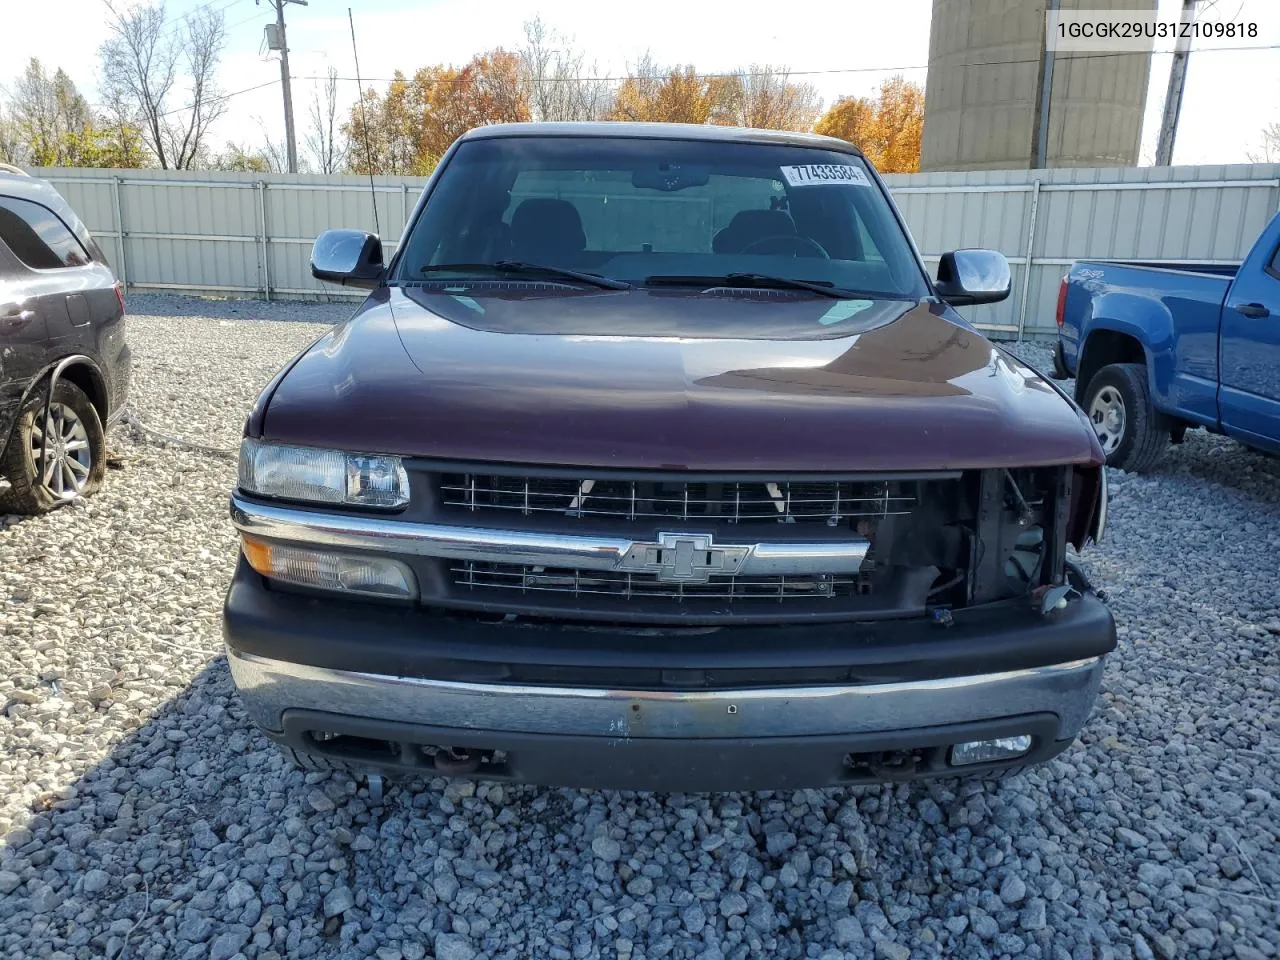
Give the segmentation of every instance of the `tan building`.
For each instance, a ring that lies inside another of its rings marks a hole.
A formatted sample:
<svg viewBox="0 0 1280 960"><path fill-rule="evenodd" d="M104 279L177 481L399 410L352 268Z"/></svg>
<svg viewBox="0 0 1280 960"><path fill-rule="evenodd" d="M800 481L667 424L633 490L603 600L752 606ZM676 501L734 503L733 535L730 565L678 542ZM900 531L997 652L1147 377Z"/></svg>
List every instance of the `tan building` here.
<svg viewBox="0 0 1280 960"><path fill-rule="evenodd" d="M933 0L921 170L1026 169L1034 165L1038 97L1043 63L1046 0ZM1137 165L1151 56L1143 52L1114 55L1057 53L1054 61L1044 167ZM1060 9L1155 9L1156 0L1061 0Z"/></svg>

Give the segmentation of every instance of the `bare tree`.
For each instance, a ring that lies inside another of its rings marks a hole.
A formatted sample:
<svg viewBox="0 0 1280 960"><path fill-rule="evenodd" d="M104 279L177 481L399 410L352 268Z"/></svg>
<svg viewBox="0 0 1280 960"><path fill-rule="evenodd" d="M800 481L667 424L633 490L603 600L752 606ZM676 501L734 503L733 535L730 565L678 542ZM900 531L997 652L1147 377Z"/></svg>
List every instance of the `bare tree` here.
<svg viewBox="0 0 1280 960"><path fill-rule="evenodd" d="M31 58L20 76L16 78L0 110L0 161L35 166L99 167L140 167L147 159L137 128L128 124L116 125L112 117L95 113L65 71L59 68L50 74L37 58Z"/></svg>
<svg viewBox="0 0 1280 960"><path fill-rule="evenodd" d="M608 81L599 77L596 63L586 66L584 52L573 47L571 39L553 30L538 17L524 24L525 44L517 53L521 64L522 82L526 89L532 118L537 121L561 121L598 120L608 115L611 107L611 93Z"/></svg>
<svg viewBox="0 0 1280 960"><path fill-rule="evenodd" d="M144 129L144 140L163 169L172 166L167 155L164 113L177 78L177 49L164 32L166 19L163 7L145 7L120 13L108 2L108 8L114 18L111 28L112 35L100 48L103 78L102 91L109 113L120 122L136 119Z"/></svg>
<svg viewBox="0 0 1280 960"><path fill-rule="evenodd" d="M23 72L14 82L0 118L0 161L39 166L81 166L138 167L145 161L136 127L115 127L109 119L96 114L65 71L59 68L50 74L37 58L30 58Z"/></svg>
<svg viewBox="0 0 1280 960"><path fill-rule="evenodd" d="M1149 130L1145 124L1140 132L1138 166L1147 167L1156 165L1157 146L1159 131L1159 118L1164 115L1165 93L1161 92L1158 104L1151 113L1152 107L1148 105L1148 114L1157 118L1154 130Z"/></svg>
<svg viewBox="0 0 1280 960"><path fill-rule="evenodd" d="M263 134L260 144L256 146L227 141L224 150L213 154L202 164L210 169L226 171L269 173L282 173L288 170L287 150L284 140L273 139L261 117L253 117ZM300 172L309 172L305 168Z"/></svg>
<svg viewBox="0 0 1280 960"><path fill-rule="evenodd" d="M226 41L225 14L205 6L184 17L184 31L179 40L191 90L191 102L184 113L179 111L179 120L169 126L170 150L179 169L189 168L203 146L209 127L227 111L227 104L216 84L217 67Z"/></svg>
<svg viewBox="0 0 1280 960"><path fill-rule="evenodd" d="M175 27L168 20L163 2L125 8L103 0L111 14L109 38L101 46L103 93L109 116L120 122L135 122L142 131L144 141L162 168L188 169L204 155L209 127L226 111L226 101L216 85L216 71L226 40L224 12L199 6ZM184 95L190 101L174 107L174 101Z"/></svg>
<svg viewBox="0 0 1280 960"><path fill-rule="evenodd" d="M11 152L27 163L43 166L92 164L95 143L94 118L88 104L64 70L58 68L51 77L37 58L30 58L24 71L14 82L7 112L15 142Z"/></svg>
<svg viewBox="0 0 1280 960"><path fill-rule="evenodd" d="M814 87L806 83L791 83L787 68L768 65L752 65L725 78L720 78L723 91L720 95L717 121L752 128L809 131L821 112L821 99Z"/></svg>
<svg viewBox="0 0 1280 960"><path fill-rule="evenodd" d="M268 173L272 171L271 160L261 151L228 140L224 150L213 155L209 164L210 169L222 171Z"/></svg>
<svg viewBox="0 0 1280 960"><path fill-rule="evenodd" d="M24 72L14 81L12 96L8 109L9 117L23 140L23 153L27 154L26 162L40 165L57 162L53 159L35 159L40 155L56 148L63 132L60 127L54 91L45 71L38 58L31 58Z"/></svg>
<svg viewBox="0 0 1280 960"><path fill-rule="evenodd" d="M3 115L0 115L0 163L17 164L27 163L26 149L16 124Z"/></svg>
<svg viewBox="0 0 1280 960"><path fill-rule="evenodd" d="M1280 122L1272 122L1262 129L1260 136L1260 149L1256 152L1250 151L1245 154L1251 163L1280 163Z"/></svg>
<svg viewBox="0 0 1280 960"><path fill-rule="evenodd" d="M349 145L348 139L342 132L338 109L337 85L338 75L336 68L330 66L323 84L313 91L309 112L309 129L304 135L304 142L314 158L319 172L327 174L337 173L345 166Z"/></svg>
<svg viewBox="0 0 1280 960"><path fill-rule="evenodd" d="M266 161L267 167L266 172L281 173L289 170L287 148L287 144L283 139L277 140L273 138L263 118L259 116L254 118L262 133L262 145L256 153ZM307 172L305 163L299 165L299 172Z"/></svg>

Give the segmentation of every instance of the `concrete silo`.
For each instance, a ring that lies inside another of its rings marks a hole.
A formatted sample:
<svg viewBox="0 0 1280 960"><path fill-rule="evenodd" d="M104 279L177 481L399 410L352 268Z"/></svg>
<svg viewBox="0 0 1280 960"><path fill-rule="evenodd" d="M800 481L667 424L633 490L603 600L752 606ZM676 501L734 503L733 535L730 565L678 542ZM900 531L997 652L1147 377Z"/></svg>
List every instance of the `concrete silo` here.
<svg viewBox="0 0 1280 960"><path fill-rule="evenodd" d="M1039 93L1043 62L1046 0L933 0L921 170L1025 169L1033 166ZM1060 52L1054 55L1045 167L1136 165L1151 62L1149 53L1108 54ZM1155 10L1157 0L1060 0L1059 9Z"/></svg>

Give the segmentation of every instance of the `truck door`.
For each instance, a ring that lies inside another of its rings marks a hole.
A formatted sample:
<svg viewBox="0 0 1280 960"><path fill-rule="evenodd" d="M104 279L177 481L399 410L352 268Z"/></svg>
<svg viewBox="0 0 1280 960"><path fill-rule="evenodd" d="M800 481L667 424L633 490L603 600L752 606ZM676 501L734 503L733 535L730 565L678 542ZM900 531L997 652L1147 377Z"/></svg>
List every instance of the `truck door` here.
<svg viewBox="0 0 1280 960"><path fill-rule="evenodd" d="M1229 291L1222 310L1220 352L1220 416L1227 433L1246 443L1280 453L1280 215L1276 215L1244 263Z"/></svg>

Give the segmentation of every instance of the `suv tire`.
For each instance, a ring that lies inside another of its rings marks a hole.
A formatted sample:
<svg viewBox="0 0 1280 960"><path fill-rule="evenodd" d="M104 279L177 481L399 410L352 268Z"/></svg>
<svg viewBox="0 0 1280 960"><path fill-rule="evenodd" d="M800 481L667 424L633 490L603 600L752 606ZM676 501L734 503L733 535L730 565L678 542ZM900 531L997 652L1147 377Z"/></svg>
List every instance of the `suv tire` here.
<svg viewBox="0 0 1280 960"><path fill-rule="evenodd" d="M1169 442L1172 420L1154 408L1151 401L1146 367L1141 364L1108 364L1096 373L1086 388L1081 405L1098 432L1109 466L1131 472L1143 472L1154 466L1163 455Z"/></svg>
<svg viewBox="0 0 1280 960"><path fill-rule="evenodd" d="M50 437L49 458L65 456L67 466L56 482L37 483L40 438L35 426L44 409L44 392L38 389L21 412L0 458L0 473L10 482L10 487L0 498L0 512L27 514L43 513L82 497L92 496L102 485L106 456L105 435L97 410L84 392L73 383L60 379L54 391L50 418L55 429Z"/></svg>

